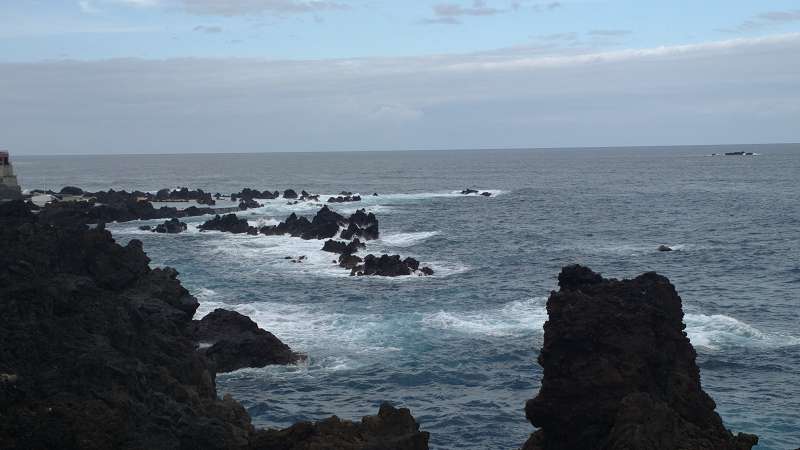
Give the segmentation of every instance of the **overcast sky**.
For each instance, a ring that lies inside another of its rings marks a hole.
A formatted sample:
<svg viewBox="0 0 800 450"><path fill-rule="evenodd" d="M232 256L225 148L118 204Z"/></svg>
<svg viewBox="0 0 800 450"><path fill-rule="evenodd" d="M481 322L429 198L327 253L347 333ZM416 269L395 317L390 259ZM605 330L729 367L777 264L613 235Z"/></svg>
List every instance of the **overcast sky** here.
<svg viewBox="0 0 800 450"><path fill-rule="evenodd" d="M638 1L630 0L539 1L203 0L18 0L0 2L0 145L16 154L298 151L592 146L800 142L800 2L774 0Z"/></svg>

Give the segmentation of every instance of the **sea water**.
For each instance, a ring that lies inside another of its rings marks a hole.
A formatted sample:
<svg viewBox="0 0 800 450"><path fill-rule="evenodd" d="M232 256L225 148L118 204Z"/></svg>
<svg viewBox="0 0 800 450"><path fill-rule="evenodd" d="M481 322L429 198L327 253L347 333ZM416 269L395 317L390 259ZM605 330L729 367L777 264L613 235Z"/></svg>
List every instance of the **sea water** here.
<svg viewBox="0 0 800 450"><path fill-rule="evenodd" d="M800 145L541 150L303 153L123 156L15 157L17 171L25 188L76 186L89 190L121 189L154 191L166 187L187 186L227 194L249 187L264 190L303 189L328 195L344 190L361 193L361 203L333 204L332 209L348 214L361 207L377 214L382 238L368 242L366 252L411 255L435 270L435 276L398 278L352 277L332 262L336 255L320 251L323 242L282 236L246 236L196 230L207 217L188 218L189 232L165 236L137 229L160 221L143 221L108 225L120 243L141 239L154 266L175 266L183 283L200 301L199 317L217 307L240 310L296 350L309 355L304 365L242 370L217 377L219 394L230 393L247 407L257 426L283 427L297 421L319 419L335 414L348 420L375 413L382 400L410 408L424 430L431 431L431 448L514 449L534 430L524 417L524 401L536 395L542 372L535 359L542 342L546 299L563 264L582 263L608 277L632 277L652 269L670 278L683 299L688 336L697 349L703 384L729 429L760 434L760 449L787 449L800 444ZM311 217L320 205L274 200L257 209L239 213L253 224L275 224L292 212ZM466 186L493 193L491 197L459 195ZM736 150L758 152L758 156L706 156ZM672 252L656 251L661 243L674 248ZM301 264L284 257L307 256Z"/></svg>

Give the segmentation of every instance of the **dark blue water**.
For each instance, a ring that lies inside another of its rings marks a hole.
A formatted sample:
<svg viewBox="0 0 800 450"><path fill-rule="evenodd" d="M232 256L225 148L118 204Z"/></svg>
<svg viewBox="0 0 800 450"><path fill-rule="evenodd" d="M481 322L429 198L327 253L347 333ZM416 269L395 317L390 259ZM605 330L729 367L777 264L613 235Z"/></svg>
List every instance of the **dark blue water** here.
<svg viewBox="0 0 800 450"><path fill-rule="evenodd" d="M410 407L424 429L431 432L433 448L515 449L533 429L524 419L523 402L536 394L542 373L536 362L546 315L544 302L562 265L579 262L612 277L631 277L651 269L670 277L683 298L688 333L699 354L703 385L715 400L728 427L761 435L760 449L796 448L800 439L800 146L764 146L742 148L762 154L755 157L704 157L730 148L599 149L595 150L263 154L166 156L17 158L17 171L26 187L77 185L91 190L113 188L149 190L184 185L228 193L248 187L334 193L343 189L381 196L335 208L347 212L362 206L378 214L383 239L370 242L367 250L413 256L437 270L435 277L398 279L351 278L320 250L322 242L289 238L190 232L173 237L137 231L140 222L110 226L121 242L138 237L155 264L177 267L184 284L201 300L201 314L220 306L244 312L297 350L308 353L309 365L245 370L219 377L219 392L230 392L248 408L258 426L278 426L335 414L349 419L375 413L381 400ZM292 211L312 215L318 205L289 206L278 200L246 216L253 223L282 219ZM470 186L497 193L493 198L465 197L452 192ZM306 255L309 261L294 265L283 257ZM661 243L677 249L668 253L655 251Z"/></svg>

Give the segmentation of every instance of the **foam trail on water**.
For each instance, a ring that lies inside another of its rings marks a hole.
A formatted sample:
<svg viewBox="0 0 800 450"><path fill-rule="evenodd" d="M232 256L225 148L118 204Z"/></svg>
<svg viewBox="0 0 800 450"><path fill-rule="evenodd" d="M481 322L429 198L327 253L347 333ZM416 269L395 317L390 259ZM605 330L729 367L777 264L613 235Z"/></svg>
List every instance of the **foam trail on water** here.
<svg viewBox="0 0 800 450"><path fill-rule="evenodd" d="M717 350L723 347L750 347L773 348L795 345L800 345L800 337L778 334L765 333L746 323L729 316L723 315L685 314L684 321L687 326L686 330L693 345L713 350Z"/></svg>
<svg viewBox="0 0 800 450"><path fill-rule="evenodd" d="M419 232L397 233L386 235L382 235L379 240L375 241L377 243L392 247L401 247L399 248L409 247L417 244L439 234L439 231L430 231L428 232Z"/></svg>
<svg viewBox="0 0 800 450"><path fill-rule="evenodd" d="M424 315L421 321L424 327L453 331L468 334L478 334L495 337L500 337L535 331L541 332L543 324L547 319L547 313L545 307L546 297L536 297L527 300L511 302L499 308L481 311L452 312L444 311Z"/></svg>

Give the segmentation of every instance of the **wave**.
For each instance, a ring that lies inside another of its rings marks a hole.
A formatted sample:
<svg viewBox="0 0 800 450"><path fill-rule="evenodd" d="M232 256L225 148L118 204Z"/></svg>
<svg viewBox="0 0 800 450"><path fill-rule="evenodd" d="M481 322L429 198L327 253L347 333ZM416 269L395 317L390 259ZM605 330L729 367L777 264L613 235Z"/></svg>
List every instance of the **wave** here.
<svg viewBox="0 0 800 450"><path fill-rule="evenodd" d="M800 345L800 337L780 334L765 333L746 323L729 316L723 315L685 314L684 319L686 326L686 331L693 345L698 347L702 347L712 350L717 350L728 347L748 347L775 348L794 345Z"/></svg>
<svg viewBox="0 0 800 450"><path fill-rule="evenodd" d="M428 232L416 232L398 233L381 236L377 243L383 244L392 247L398 247L403 248L412 246L417 244L439 234L439 231L430 231Z"/></svg>
<svg viewBox="0 0 800 450"><path fill-rule="evenodd" d="M543 297L536 297L527 300L511 302L499 308L482 311L455 312L441 311L423 316L421 323L426 327L451 331L468 334L477 334L495 337L509 336L533 331L540 332L547 318L547 313L544 306L547 299Z"/></svg>

